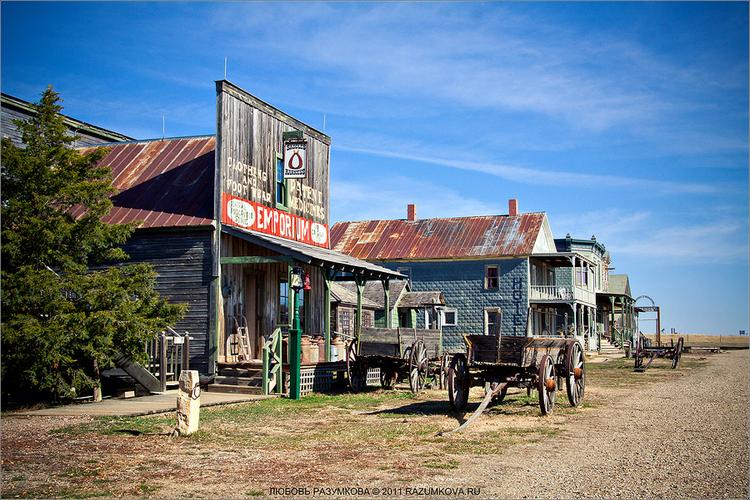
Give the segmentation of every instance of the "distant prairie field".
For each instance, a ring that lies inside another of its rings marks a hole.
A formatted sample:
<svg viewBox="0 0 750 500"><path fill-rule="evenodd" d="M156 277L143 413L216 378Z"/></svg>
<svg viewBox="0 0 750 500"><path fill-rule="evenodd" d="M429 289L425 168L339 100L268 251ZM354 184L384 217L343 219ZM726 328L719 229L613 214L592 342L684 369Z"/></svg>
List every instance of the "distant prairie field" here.
<svg viewBox="0 0 750 500"><path fill-rule="evenodd" d="M662 344L669 344L671 339L676 343L679 337L684 337L685 346L696 347L714 347L737 348L746 348L750 347L750 337L746 336L732 335L716 335L694 334L662 334L661 337ZM655 334L645 335L654 341Z"/></svg>

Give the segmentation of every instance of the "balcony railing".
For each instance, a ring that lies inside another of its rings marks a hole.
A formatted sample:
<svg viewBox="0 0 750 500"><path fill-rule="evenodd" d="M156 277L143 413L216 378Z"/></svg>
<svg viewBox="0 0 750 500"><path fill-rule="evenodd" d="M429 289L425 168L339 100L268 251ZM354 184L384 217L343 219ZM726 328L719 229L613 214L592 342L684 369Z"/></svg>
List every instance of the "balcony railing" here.
<svg viewBox="0 0 750 500"><path fill-rule="evenodd" d="M595 292L578 286L574 287L559 285L530 285L530 300L570 301L574 300L578 300L592 304L594 304L596 299Z"/></svg>

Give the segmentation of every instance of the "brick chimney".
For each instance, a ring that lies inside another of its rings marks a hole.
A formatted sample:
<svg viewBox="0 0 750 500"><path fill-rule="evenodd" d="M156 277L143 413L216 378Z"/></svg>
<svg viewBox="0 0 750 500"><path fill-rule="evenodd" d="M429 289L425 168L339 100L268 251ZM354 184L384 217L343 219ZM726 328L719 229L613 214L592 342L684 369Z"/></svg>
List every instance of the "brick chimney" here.
<svg viewBox="0 0 750 500"><path fill-rule="evenodd" d="M518 215L518 200L516 199L509 199L508 204L508 215L510 216L514 216Z"/></svg>
<svg viewBox="0 0 750 500"><path fill-rule="evenodd" d="M407 220L410 221L416 221L417 219L416 209L416 205L414 204L408 204L407 207Z"/></svg>

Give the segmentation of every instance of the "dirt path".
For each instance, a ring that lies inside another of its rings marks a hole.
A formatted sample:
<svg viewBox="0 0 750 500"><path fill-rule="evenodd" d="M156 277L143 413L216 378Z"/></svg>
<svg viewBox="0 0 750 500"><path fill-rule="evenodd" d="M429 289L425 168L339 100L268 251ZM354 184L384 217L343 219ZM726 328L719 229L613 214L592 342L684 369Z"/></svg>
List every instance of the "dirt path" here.
<svg viewBox="0 0 750 500"><path fill-rule="evenodd" d="M681 379L645 386L615 398L610 404L568 422L564 435L554 440L514 447L501 456L482 457L463 464L459 471L482 487L482 494L495 497L553 497L562 498L585 497L620 497L635 498L664 497L723 497L748 498L748 351L736 351L713 357L708 366Z"/></svg>

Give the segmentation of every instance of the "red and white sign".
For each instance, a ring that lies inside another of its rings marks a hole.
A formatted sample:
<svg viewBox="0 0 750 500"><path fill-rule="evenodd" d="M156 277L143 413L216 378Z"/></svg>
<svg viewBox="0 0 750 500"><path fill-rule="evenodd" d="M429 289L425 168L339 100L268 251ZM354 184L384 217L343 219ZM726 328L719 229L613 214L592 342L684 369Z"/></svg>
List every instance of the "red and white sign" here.
<svg viewBox="0 0 750 500"><path fill-rule="evenodd" d="M306 156L307 142L303 140L293 140L284 143L284 177L288 179L300 179L306 177Z"/></svg>
<svg viewBox="0 0 750 500"><path fill-rule="evenodd" d="M235 226L259 232L324 248L328 248L328 227L305 218L224 193L222 193L222 223L228 225Z"/></svg>

